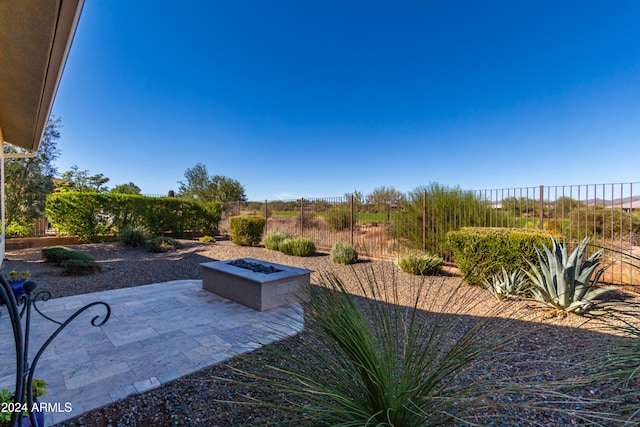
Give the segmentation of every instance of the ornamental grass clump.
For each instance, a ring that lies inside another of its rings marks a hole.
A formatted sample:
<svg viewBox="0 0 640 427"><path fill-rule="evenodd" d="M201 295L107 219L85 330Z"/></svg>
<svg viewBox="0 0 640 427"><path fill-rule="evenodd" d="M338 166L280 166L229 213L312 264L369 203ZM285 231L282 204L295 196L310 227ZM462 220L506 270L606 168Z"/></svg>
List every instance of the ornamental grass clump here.
<svg viewBox="0 0 640 427"><path fill-rule="evenodd" d="M468 294L474 289L459 284L453 289L438 284L436 279L414 281L422 283L397 283L394 273L379 281L373 270L354 273L357 289L348 289L338 276L321 274L321 286L311 286L309 297L304 303L305 329L314 335L304 342L303 355L273 346L264 349L276 353L264 359L278 361L273 364L260 365L258 372L237 371L243 379L237 380L261 390L277 392L259 400L249 397L243 403L255 404L274 409L274 421L279 425L308 426L408 426L457 425L473 419L473 411L492 403L491 394L498 388L490 375L502 348L517 334L509 319L498 320L493 314L467 319L460 315L467 306L478 302ZM441 295L427 302L426 296ZM442 312L435 308L448 308L449 312ZM365 297L355 296L349 292L357 292ZM487 295L476 291L475 296Z"/></svg>
<svg viewBox="0 0 640 427"><path fill-rule="evenodd" d="M316 251L316 247L312 239L308 238L301 237L292 238L283 240L279 245L279 251L287 255L306 257L314 255Z"/></svg>
<svg viewBox="0 0 640 427"><path fill-rule="evenodd" d="M417 275L428 275L437 274L444 263L444 260L436 256L428 255L419 255L409 254L401 257L398 261L398 266L404 271L410 274Z"/></svg>
<svg viewBox="0 0 640 427"><path fill-rule="evenodd" d="M528 261L533 273L526 272L532 283L531 291L536 300L561 312L571 312L576 314L596 316L610 313L610 308L622 302L609 302L595 301L599 297L614 289L598 287L598 282L606 267L596 270L599 266L604 249L598 251L585 260L589 237L583 239L570 256L565 243L561 244L552 238L552 251L542 244L544 254L536 247L539 265L537 266Z"/></svg>
<svg viewBox="0 0 640 427"><path fill-rule="evenodd" d="M279 246L281 242L287 238L286 234L282 232L274 231L272 232L268 232L263 239L265 248L271 250L279 250Z"/></svg>
<svg viewBox="0 0 640 427"><path fill-rule="evenodd" d="M134 227L129 225L120 230L119 235L120 240L125 246L135 248L145 248L152 236L145 227Z"/></svg>
<svg viewBox="0 0 640 427"><path fill-rule="evenodd" d="M356 263L358 259L358 254L356 250L348 243L339 241L334 244L331 250L330 257L333 262L340 264L347 265Z"/></svg>

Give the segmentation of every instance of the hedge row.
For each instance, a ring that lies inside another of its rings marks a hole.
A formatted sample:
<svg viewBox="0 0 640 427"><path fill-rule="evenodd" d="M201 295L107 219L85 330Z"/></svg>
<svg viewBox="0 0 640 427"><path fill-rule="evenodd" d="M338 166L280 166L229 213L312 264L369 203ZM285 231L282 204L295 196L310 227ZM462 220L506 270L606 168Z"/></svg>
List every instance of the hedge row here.
<svg viewBox="0 0 640 427"><path fill-rule="evenodd" d="M230 238L234 244L242 246L257 246L260 242L262 240L263 230L266 223L266 218L259 216L233 216L229 218Z"/></svg>
<svg viewBox="0 0 640 427"><path fill-rule="evenodd" d="M531 270L526 260L536 263L538 259L535 251L535 247L541 248L541 244L551 247L551 235L543 231L522 229L466 227L447 233L447 242L454 255L455 260L467 283L474 285L480 285L484 279L488 280L495 274L499 274L503 266L509 272L516 271L520 269Z"/></svg>
<svg viewBox="0 0 640 427"><path fill-rule="evenodd" d="M113 234L127 226L138 227L145 227L149 232L158 235L169 231L175 237L185 237L191 233L200 234L216 234L221 215L221 207L219 203L204 203L191 200L171 198L157 198L138 195L66 192L68 193L53 193L47 198L46 213L53 226L62 234L78 235L82 241L96 242L104 236Z"/></svg>

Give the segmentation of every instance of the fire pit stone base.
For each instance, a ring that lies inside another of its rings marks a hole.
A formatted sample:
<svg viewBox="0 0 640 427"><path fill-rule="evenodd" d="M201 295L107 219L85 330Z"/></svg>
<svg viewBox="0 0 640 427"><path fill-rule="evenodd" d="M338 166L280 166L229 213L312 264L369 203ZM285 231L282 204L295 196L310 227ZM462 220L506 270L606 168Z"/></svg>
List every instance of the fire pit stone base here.
<svg viewBox="0 0 640 427"><path fill-rule="evenodd" d="M303 297L305 288L310 285L310 270L262 261L251 258L241 258L241 259L201 263L202 269L203 288L209 291L259 311L267 310L296 301ZM257 263L265 267L265 273L254 271Z"/></svg>

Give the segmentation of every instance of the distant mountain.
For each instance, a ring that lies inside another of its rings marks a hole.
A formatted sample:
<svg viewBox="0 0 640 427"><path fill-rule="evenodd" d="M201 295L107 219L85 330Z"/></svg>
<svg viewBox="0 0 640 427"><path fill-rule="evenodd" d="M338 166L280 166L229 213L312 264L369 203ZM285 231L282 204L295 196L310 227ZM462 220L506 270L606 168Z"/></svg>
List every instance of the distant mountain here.
<svg viewBox="0 0 640 427"><path fill-rule="evenodd" d="M640 195L636 196L632 196L610 200L605 200L600 198L590 199L585 202L591 205L596 204L603 205L607 207L611 207L613 206L625 208L640 208Z"/></svg>

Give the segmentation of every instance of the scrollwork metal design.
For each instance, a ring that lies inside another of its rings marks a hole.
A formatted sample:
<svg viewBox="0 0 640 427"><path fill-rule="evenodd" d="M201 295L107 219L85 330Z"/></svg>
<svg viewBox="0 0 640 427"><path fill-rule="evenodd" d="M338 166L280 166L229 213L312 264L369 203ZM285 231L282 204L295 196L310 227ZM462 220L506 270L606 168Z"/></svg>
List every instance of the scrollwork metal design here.
<svg viewBox="0 0 640 427"><path fill-rule="evenodd" d="M11 322L14 339L16 359L16 381L14 395L16 404L22 405L27 403L30 422L32 426L39 427L38 421L31 411L34 401L32 386L35 368L43 353L58 335L63 330L74 320L85 311L94 306L102 306L107 310L102 320L100 315L93 316L91 323L95 328L103 325L109 320L111 313L111 307L107 303L99 301L87 304L76 311L64 321L58 321L44 314L37 306L36 301L47 301L51 295L47 292L34 293L38 285L32 281L27 281L23 286L25 293L16 298L11 286L0 273L0 302L7 307L9 317ZM44 318L59 325L39 349L30 364L28 359L31 316L32 307ZM9 425L13 426L22 425L23 412L13 412ZM25 318L24 331L22 325L22 318Z"/></svg>

